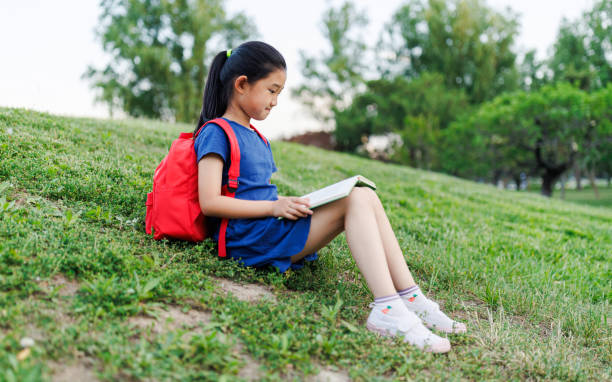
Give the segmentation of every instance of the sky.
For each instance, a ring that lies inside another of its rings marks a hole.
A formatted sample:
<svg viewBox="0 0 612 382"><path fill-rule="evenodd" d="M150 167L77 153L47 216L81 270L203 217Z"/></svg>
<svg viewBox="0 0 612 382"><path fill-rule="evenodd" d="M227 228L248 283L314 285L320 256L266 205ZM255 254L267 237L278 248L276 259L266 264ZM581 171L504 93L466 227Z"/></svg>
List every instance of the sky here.
<svg viewBox="0 0 612 382"><path fill-rule="evenodd" d="M105 105L94 102L95 93L81 76L90 64L98 68L105 67L110 58L103 50L94 33L100 11L99 0L1 0L0 8L0 106L21 107L61 115L109 118L108 109ZM256 121L257 128L271 139L279 139L308 131L321 130L321 124L310 116L309 112L290 96L290 89L301 83L299 52L304 51L312 55L322 52L327 48L321 32L321 16L328 5L339 5L342 1L318 0L301 1L275 0L225 0L226 9L230 15L240 11L251 17L259 32L260 39L271 44L284 55L288 65L286 89L279 97L279 104L265 121ZM592 6L595 0L486 0L487 4L502 12L509 6L520 15L520 25L516 46L518 52L536 49L539 58L545 58L554 41L562 17L574 20ZM383 26L395 11L406 0L353 0L357 8L365 11L370 21L363 33L364 40L370 47L374 46ZM199 115L199 110L194 110L194 119Z"/></svg>

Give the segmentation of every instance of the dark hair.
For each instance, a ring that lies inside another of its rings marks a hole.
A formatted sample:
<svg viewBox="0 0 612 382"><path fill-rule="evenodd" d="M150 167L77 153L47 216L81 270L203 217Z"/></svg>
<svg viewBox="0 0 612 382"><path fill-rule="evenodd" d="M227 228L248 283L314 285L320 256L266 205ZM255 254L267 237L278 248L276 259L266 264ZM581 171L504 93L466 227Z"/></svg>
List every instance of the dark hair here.
<svg viewBox="0 0 612 382"><path fill-rule="evenodd" d="M229 58L226 51L222 51L215 56L210 67L203 96L203 104L198 124L195 129L194 134L203 124L209 120L220 117L225 113L233 91L233 84L236 78L242 75L246 76L249 83L253 83L265 77L275 70L280 69L286 70L286 64L282 55L270 45L259 41L250 41L242 44L237 48L231 51Z"/></svg>

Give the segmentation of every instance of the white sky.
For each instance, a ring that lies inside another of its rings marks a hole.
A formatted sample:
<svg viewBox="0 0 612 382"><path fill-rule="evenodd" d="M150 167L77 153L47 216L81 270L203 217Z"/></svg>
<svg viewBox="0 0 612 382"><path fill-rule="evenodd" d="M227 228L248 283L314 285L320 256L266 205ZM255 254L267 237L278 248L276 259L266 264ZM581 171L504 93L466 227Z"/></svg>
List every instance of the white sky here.
<svg viewBox="0 0 612 382"><path fill-rule="evenodd" d="M0 8L0 106L23 107L56 114L108 118L108 111L106 105L94 104L94 91L89 88L89 83L80 78L89 64L102 68L109 61L93 33L100 12L98 0L1 0ZM274 46L284 55L288 65L288 76L285 93L280 96L278 105L267 120L256 122L261 131L273 140L316 129L321 126L290 96L289 88L294 87L302 80L299 71L299 49L315 54L327 48L320 30L322 12L331 4L338 5L342 1L316 0L303 1L273 0L225 0L229 15L241 10L252 17L262 39ZM501 11L508 6L521 15L521 25L517 43L519 50L537 49L539 57L543 58L553 43L562 17L574 19L593 5L594 0L487 0L488 4ZM389 20L393 12L406 1L394 0L379 1L353 0L359 9L365 9L370 20L364 36L370 48L377 41L382 25ZM199 115L199 110L194 110L194 119Z"/></svg>

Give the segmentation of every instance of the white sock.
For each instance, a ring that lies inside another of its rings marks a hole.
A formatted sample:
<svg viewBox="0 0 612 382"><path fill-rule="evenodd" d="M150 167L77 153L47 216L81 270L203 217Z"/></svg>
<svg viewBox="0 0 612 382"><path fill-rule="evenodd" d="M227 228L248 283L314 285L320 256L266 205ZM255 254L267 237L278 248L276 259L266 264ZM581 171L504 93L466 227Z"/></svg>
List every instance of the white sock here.
<svg viewBox="0 0 612 382"><path fill-rule="evenodd" d="M398 294L377 298L372 305L371 303L372 310L368 319L367 328L382 335L403 336L403 340L423 350L438 353L446 352L450 350L450 344L448 339L437 336L424 326L420 319L412 312L407 308L404 302Z"/></svg>
<svg viewBox="0 0 612 382"><path fill-rule="evenodd" d="M451 319L439 309L439 305L425 296L417 285L398 292L408 309L416 314L420 317L426 326L448 333L462 333L466 332L466 328L465 324L455 321Z"/></svg>
<svg viewBox="0 0 612 382"><path fill-rule="evenodd" d="M382 311L382 313L393 317L402 317L410 313L405 304L398 294L388 296L375 298L373 308Z"/></svg>

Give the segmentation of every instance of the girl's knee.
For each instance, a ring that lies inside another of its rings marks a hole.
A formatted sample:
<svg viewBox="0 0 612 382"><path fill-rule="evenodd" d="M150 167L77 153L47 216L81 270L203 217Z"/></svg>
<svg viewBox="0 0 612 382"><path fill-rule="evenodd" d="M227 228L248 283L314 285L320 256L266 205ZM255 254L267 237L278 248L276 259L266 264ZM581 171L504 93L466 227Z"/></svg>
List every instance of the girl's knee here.
<svg viewBox="0 0 612 382"><path fill-rule="evenodd" d="M369 188L367 188L369 196L371 197L372 202L374 206L379 208L383 208L382 203L377 193L373 190Z"/></svg>
<svg viewBox="0 0 612 382"><path fill-rule="evenodd" d="M355 187L349 195L349 202L357 203L362 205L369 204L375 206L382 206L382 205L375 191L368 187Z"/></svg>
<svg viewBox="0 0 612 382"><path fill-rule="evenodd" d="M367 192L363 187L356 187L351 190L351 191L347 199L348 203L353 203L362 204L369 202L370 198L370 197Z"/></svg>

